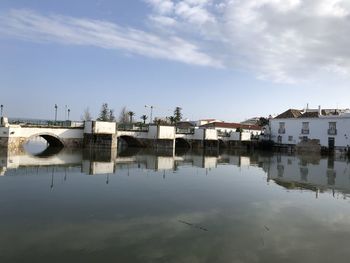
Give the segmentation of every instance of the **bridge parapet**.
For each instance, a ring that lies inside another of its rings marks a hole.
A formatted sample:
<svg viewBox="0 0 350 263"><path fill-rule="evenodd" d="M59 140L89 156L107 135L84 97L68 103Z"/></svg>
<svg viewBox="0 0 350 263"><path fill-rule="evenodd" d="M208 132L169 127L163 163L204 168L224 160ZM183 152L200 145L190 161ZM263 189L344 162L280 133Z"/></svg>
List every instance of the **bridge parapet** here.
<svg viewBox="0 0 350 263"><path fill-rule="evenodd" d="M59 144L66 147L79 147L82 145L83 137L83 128L70 128L48 127L23 127L19 125L10 125L7 127L0 127L0 146L11 149L20 148L27 142L31 139L35 137L41 137L45 139L52 146L56 146Z"/></svg>

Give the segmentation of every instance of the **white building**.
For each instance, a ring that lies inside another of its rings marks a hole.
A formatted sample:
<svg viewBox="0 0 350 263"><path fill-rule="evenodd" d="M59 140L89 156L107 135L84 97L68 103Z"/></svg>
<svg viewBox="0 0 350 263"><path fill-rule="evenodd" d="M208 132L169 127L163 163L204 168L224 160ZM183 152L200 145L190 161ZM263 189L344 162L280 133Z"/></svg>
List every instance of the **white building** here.
<svg viewBox="0 0 350 263"><path fill-rule="evenodd" d="M236 129L241 129L243 133L248 133L251 135L260 135L262 130L263 129L259 126L255 125L247 125L239 123L235 123L217 122L213 122L200 126L200 128L210 129L214 129L218 131L218 133L222 133L229 134L238 130Z"/></svg>
<svg viewBox="0 0 350 263"><path fill-rule="evenodd" d="M314 140L318 142L320 146L330 149L344 149L350 146L350 113L343 110L342 111L334 110L321 110L320 108L317 110L304 110L302 111L290 109L274 118L275 119L270 119L270 130L268 131L270 139L276 144L287 145L297 145L303 142Z"/></svg>

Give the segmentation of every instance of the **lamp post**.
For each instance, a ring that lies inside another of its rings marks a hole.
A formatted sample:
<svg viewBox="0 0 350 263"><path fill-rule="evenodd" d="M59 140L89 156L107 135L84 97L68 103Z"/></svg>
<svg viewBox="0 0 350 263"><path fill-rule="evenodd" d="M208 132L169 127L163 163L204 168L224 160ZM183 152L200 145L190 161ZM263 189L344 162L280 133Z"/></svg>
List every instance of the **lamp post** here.
<svg viewBox="0 0 350 263"><path fill-rule="evenodd" d="M55 125L57 121L57 111L58 107L56 103L54 107L55 109Z"/></svg>
<svg viewBox="0 0 350 263"><path fill-rule="evenodd" d="M72 110L68 109L68 122L70 119L70 111Z"/></svg>
<svg viewBox="0 0 350 263"><path fill-rule="evenodd" d="M150 108L150 117L149 122L151 125L152 120L153 110L154 106L150 105L145 105L145 108Z"/></svg>
<svg viewBox="0 0 350 263"><path fill-rule="evenodd" d="M0 109L1 107L1 113L0 117L3 117L3 109L4 105L1 104Z"/></svg>

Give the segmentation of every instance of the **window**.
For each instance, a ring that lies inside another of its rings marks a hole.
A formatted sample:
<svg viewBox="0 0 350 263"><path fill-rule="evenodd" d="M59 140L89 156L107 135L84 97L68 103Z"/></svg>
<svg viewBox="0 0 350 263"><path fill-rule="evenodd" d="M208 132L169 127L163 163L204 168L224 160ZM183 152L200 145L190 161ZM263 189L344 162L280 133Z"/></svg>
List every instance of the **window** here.
<svg viewBox="0 0 350 263"><path fill-rule="evenodd" d="M304 134L309 134L309 122L302 122L302 128L301 133Z"/></svg>
<svg viewBox="0 0 350 263"><path fill-rule="evenodd" d="M280 122L279 124L279 128L278 133L280 134L284 134L285 132L285 123L284 122Z"/></svg>
<svg viewBox="0 0 350 263"><path fill-rule="evenodd" d="M329 122L329 126L328 133L330 135L335 135L337 134L336 123L337 122Z"/></svg>
<svg viewBox="0 0 350 263"><path fill-rule="evenodd" d="M293 136L289 136L288 139L289 142L292 142L293 140Z"/></svg>

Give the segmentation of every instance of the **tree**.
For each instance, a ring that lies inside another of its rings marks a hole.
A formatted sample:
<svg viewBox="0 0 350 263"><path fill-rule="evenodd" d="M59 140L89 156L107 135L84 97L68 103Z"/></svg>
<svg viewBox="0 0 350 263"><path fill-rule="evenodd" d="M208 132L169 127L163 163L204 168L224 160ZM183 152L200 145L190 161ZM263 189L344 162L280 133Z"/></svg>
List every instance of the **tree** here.
<svg viewBox="0 0 350 263"><path fill-rule="evenodd" d="M172 125L176 122L176 118L173 116L168 117L169 120L171 125Z"/></svg>
<svg viewBox="0 0 350 263"><path fill-rule="evenodd" d="M261 127L263 127L269 124L269 120L267 119L268 118L260 117L257 124Z"/></svg>
<svg viewBox="0 0 350 263"><path fill-rule="evenodd" d="M174 111L174 113L175 123L181 121L182 117L182 113L181 112L182 108L178 107L176 107Z"/></svg>
<svg viewBox="0 0 350 263"><path fill-rule="evenodd" d="M129 117L127 108L124 106L121 110L119 116L118 120L119 120L120 123L127 123L129 121Z"/></svg>
<svg viewBox="0 0 350 263"><path fill-rule="evenodd" d="M133 116L136 114L134 112L130 111L129 110L128 114L130 118L130 123L134 122L133 121Z"/></svg>
<svg viewBox="0 0 350 263"><path fill-rule="evenodd" d="M115 118L114 111L115 110L111 109L109 111L109 121L115 121Z"/></svg>
<svg viewBox="0 0 350 263"><path fill-rule="evenodd" d="M236 132L242 133L243 131L244 130L240 127L236 129Z"/></svg>
<svg viewBox="0 0 350 263"><path fill-rule="evenodd" d="M107 103L103 103L100 111L99 118L96 120L103 121L115 121L114 110L109 108Z"/></svg>
<svg viewBox="0 0 350 263"><path fill-rule="evenodd" d="M108 121L109 117L109 111L110 111L108 107L108 104L107 103L103 103L101 107L100 113L98 119L96 120L103 121Z"/></svg>
<svg viewBox="0 0 350 263"><path fill-rule="evenodd" d="M85 108L85 109L82 116L81 115L81 120L86 121L91 121L92 119L92 115L91 115L89 107Z"/></svg>
<svg viewBox="0 0 350 263"><path fill-rule="evenodd" d="M143 120L143 124L145 124L147 119L148 119L147 115L142 115L141 118Z"/></svg>

